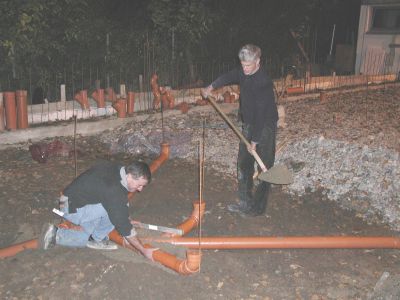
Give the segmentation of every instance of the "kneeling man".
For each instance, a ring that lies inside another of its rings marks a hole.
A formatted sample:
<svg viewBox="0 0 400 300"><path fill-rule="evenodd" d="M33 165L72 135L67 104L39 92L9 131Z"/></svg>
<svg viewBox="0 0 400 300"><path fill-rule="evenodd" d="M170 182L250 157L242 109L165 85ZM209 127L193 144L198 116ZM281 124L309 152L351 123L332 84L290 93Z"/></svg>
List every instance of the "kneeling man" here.
<svg viewBox="0 0 400 300"><path fill-rule="evenodd" d="M108 234L115 228L124 239L143 254L146 258L152 259L154 248L145 248L136 236L136 232L129 218L128 203L128 192L140 192L151 180L151 171L146 163L135 161L129 165L124 166L111 162L103 162L96 165L84 172L65 188L60 200L60 208L64 213L64 218L74 224L80 226L81 230L58 228L52 224L45 224L39 242L42 249L47 249L56 244L71 247L85 247L108 250L118 248L115 244L109 243Z"/></svg>

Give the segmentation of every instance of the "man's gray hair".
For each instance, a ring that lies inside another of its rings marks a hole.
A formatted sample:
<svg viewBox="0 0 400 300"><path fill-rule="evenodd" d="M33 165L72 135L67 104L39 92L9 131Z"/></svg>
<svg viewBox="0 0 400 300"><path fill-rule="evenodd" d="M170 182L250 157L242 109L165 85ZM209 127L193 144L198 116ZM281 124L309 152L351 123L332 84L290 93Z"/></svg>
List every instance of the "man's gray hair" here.
<svg viewBox="0 0 400 300"><path fill-rule="evenodd" d="M245 44L239 51L238 56L240 60L240 61L244 61L246 62L250 61L253 62L260 58L261 56L261 50L258 46L251 44Z"/></svg>

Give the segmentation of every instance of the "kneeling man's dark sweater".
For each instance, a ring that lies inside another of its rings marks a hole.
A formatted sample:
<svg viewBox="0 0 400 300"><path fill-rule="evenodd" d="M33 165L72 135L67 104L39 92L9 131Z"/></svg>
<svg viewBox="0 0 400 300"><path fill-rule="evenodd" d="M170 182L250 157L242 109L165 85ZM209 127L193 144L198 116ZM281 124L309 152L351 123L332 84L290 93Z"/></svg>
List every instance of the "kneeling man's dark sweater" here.
<svg viewBox="0 0 400 300"><path fill-rule="evenodd" d="M76 213L77 209L89 204L96 204L101 203L107 212L111 222L122 236L129 236L131 233L132 225L129 220L128 201L128 190L121 184L121 175L120 171L123 166L110 162L103 162L84 172L65 188L63 194L68 197L69 203L69 213Z"/></svg>

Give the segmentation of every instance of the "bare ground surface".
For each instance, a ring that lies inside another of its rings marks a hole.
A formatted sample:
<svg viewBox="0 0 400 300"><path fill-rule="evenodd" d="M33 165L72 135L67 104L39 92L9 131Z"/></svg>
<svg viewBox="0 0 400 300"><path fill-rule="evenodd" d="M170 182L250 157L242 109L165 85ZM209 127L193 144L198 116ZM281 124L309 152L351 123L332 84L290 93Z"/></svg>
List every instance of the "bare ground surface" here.
<svg viewBox="0 0 400 300"><path fill-rule="evenodd" d="M347 249L249 250L203 250L201 272L188 276L179 275L128 250L122 249L112 252L56 247L48 251L36 250L27 250L12 257L0 260L0 299L315 299L400 299L399 250L383 249L351 250ZM286 193L280 186L274 186L265 217L243 218L227 211L225 207L235 199L236 182L231 173L218 171L209 161L205 171L204 198L206 202L206 211L202 229L202 236L305 236L318 235L397 236L398 232L391 231L389 227L378 222L368 223L354 211L341 208L338 203L326 200L321 192L307 193L301 197ZM39 164L32 160L26 146L0 150L0 170L1 174L0 191L0 247L38 237L42 223L48 221L56 223L60 220L51 213L51 209L57 205L57 194L74 178L75 172L73 160L60 157L52 158L45 164ZM148 223L174 227L191 214L193 200L198 198L198 168L196 159L174 159L168 160L155 174L153 182L141 193L135 195L135 201L131 211L132 218ZM134 158L133 154L110 154L109 145L103 144L95 137L80 137L78 141L83 154L78 160L78 174L100 159L109 159L127 162ZM181 249L169 248L164 249L183 257ZM296 134L296 130L289 127L280 134L287 132ZM140 157L150 163L156 157ZM306 107L306 103L301 103L297 109ZM189 235L197 236L196 230ZM398 148L398 143L389 148ZM143 231L140 235L150 234Z"/></svg>

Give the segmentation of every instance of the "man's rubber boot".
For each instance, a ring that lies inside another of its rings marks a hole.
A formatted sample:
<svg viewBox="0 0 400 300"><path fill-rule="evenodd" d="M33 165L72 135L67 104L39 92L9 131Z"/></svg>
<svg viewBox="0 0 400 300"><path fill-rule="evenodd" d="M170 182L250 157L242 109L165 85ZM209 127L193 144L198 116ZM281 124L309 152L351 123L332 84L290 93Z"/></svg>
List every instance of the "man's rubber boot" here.
<svg viewBox="0 0 400 300"><path fill-rule="evenodd" d="M237 204L229 204L227 207L228 211L236 213L241 212L245 212L249 210L250 208L246 202L241 201Z"/></svg>

